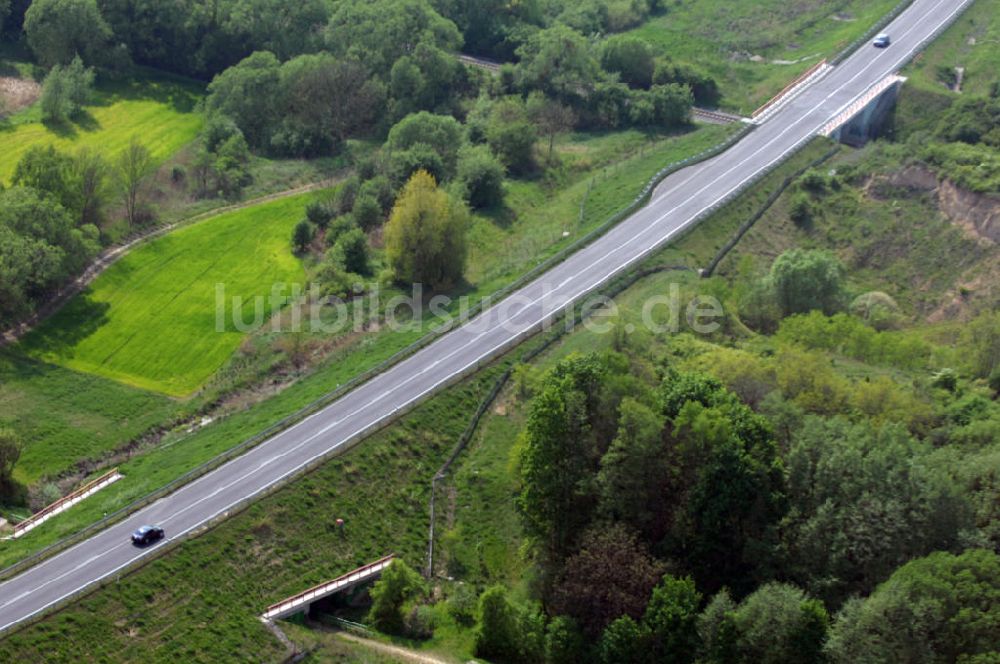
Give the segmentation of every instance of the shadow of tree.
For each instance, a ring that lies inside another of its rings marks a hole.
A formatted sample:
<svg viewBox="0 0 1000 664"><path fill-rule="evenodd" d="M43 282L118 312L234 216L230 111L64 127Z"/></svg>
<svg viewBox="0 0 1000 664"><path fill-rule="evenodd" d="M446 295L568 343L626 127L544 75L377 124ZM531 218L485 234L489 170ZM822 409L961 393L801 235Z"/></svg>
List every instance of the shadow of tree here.
<svg viewBox="0 0 1000 664"><path fill-rule="evenodd" d="M98 86L98 93L90 106L108 106L122 100L138 101L143 100L153 101L167 105L177 112L188 113L193 112L202 98L204 90L204 83L141 67L138 67L134 75L126 77L101 79Z"/></svg>
<svg viewBox="0 0 1000 664"><path fill-rule="evenodd" d="M517 218L516 212L505 203L504 205L492 208L479 210L478 214L490 220L496 226L503 229L509 228Z"/></svg>
<svg viewBox="0 0 1000 664"><path fill-rule="evenodd" d="M98 120L91 113L85 109L80 109L72 116L71 120L76 126L85 131L90 132L99 130L103 127Z"/></svg>
<svg viewBox="0 0 1000 664"><path fill-rule="evenodd" d="M79 132L72 122L68 120L62 120L46 119L41 122L47 130L60 138L69 139L73 139L77 137Z"/></svg>
<svg viewBox="0 0 1000 664"><path fill-rule="evenodd" d="M49 352L68 358L73 356L73 350L81 341L94 333L108 322L107 312L110 308L110 303L94 301L89 290L85 290L70 300L58 313L25 336L18 345L26 352Z"/></svg>

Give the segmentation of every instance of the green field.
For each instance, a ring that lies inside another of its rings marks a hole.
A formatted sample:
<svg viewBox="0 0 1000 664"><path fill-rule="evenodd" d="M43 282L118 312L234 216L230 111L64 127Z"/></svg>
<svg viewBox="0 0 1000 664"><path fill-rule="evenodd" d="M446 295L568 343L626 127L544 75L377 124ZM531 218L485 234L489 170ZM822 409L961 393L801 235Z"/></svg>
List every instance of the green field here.
<svg viewBox="0 0 1000 664"><path fill-rule="evenodd" d="M107 83L99 86L93 103L87 106L84 115L65 125L43 124L40 120L40 110L37 104L0 122L0 183L8 182L20 157L33 146L53 145L67 151L89 146L109 157L119 153L135 135L150 151L157 162L162 162L196 137L203 123L202 115L194 110L202 90L197 86L158 76L152 76L140 81Z"/></svg>
<svg viewBox="0 0 1000 664"><path fill-rule="evenodd" d="M824 57L832 57L862 35L897 4L897 0L836 0L829 2L810 0L762 0L755 2L734 2L730 0L688 0L664 4L665 11L629 33L641 37L649 43L657 54L668 56L677 62L694 65L716 79L723 97L722 106L747 115L778 92L794 77Z"/></svg>
<svg viewBox="0 0 1000 664"><path fill-rule="evenodd" d="M245 336L228 323L224 332L216 331L216 284L224 284L228 303L232 296L243 296L249 322L253 296L268 297L273 284L304 282L304 269L289 247L291 231L312 193L235 211L180 229L139 247L114 264L89 287L25 338L20 346L28 354L50 362L175 396L185 396L198 389L229 357Z"/></svg>
<svg viewBox="0 0 1000 664"><path fill-rule="evenodd" d="M16 429L24 443L24 449L14 471L14 479L25 484L33 482L45 475L54 475L67 469L77 462L94 458L127 442L150 427L160 424L175 410L176 403L164 396L128 387L117 382L29 359L18 353L4 350L0 354L0 428Z"/></svg>

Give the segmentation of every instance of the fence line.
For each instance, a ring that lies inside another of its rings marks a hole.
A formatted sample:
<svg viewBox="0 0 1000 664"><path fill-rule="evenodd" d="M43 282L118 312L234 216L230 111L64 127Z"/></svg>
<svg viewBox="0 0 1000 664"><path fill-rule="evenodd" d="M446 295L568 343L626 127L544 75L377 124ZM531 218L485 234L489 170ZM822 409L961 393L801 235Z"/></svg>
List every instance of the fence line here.
<svg viewBox="0 0 1000 664"><path fill-rule="evenodd" d="M758 210L738 228L736 232L718 252L709 264L702 272L702 276L706 278L710 277L721 262L745 235L778 199L794 181L810 169L820 165L830 159L840 150L840 146L835 146L821 157L803 167L784 179L777 189L771 193Z"/></svg>

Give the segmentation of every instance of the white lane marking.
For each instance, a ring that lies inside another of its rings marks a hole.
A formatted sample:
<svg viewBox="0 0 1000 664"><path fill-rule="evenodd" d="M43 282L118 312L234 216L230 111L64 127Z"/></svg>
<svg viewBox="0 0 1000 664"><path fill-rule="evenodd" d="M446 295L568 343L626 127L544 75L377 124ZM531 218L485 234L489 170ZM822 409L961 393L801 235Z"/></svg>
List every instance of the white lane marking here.
<svg viewBox="0 0 1000 664"><path fill-rule="evenodd" d="M354 437L376 426L389 417L389 415L385 415L362 427L346 437L342 441L311 457L306 461L271 481L266 485L243 497L240 501L249 499L307 465L318 458L324 456ZM676 228L671 230L660 240L655 244L628 261L625 265L619 266L607 273L594 283L598 284L616 273L637 262L666 242L711 207L716 204L714 203L704 207ZM736 166L732 168L723 175L718 177L686 200L655 220L645 229L630 240L620 245L607 253L616 252L641 238L672 213L690 202L716 182L746 163L749 159L745 159ZM82 587L95 583L129 565L147 553L143 553L135 558L87 582L82 586L68 592L55 600L16 620L10 622L0 627L1 631L12 625L27 619L41 611L52 604L56 603L78 591ZM817 110L832 97L840 92L874 64L872 61L868 66L834 91L827 95L824 100L805 113L800 116L799 120L791 124L767 143L765 147L771 145L782 137L791 129ZM807 134L804 138L799 140L791 147L779 154L777 158L769 162L733 187L716 201L724 199L773 163L779 161L806 141L812 138L812 134ZM482 358L491 356L495 351L515 341L518 336L506 339L492 348L488 352L449 375L449 377L462 374L471 367L480 362ZM318 433L308 438L303 442L283 452L280 456L284 456L310 442L333 427L356 414L368 408L370 405L357 410L349 416L341 419L334 424L327 426ZM181 536L197 528L233 506L227 505L211 515L191 526L181 531L173 537ZM427 394L435 390L444 381L440 381L391 411L394 413L421 399ZM85 563L54 579L39 586L35 590L41 589L52 581L57 580L87 564L91 561L101 557L122 546L117 545L93 557ZM510 316L503 322L509 322L551 293L547 293L527 304ZM299 427L312 418L325 412L321 410L283 432L268 440L273 441ZM922 41L909 50L905 56L896 60L890 68L894 68L911 57L914 52L923 45ZM960 2L941 24L947 22L965 6L968 2ZM474 343L493 330L492 329L478 335L458 350L463 349ZM543 315L542 319L531 324L526 330L526 332L543 323L547 317ZM902 34L908 35L921 25L919 21L915 21L914 25ZM377 397L376 401L397 390L400 385ZM269 460L244 477L248 477L268 464ZM589 291L594 285L590 285L575 297L579 297ZM944 4L946 0L941 0L933 6L931 11ZM763 151L763 147L751 154L751 158ZM459 351L454 351L438 362L451 357ZM669 192L655 200L657 202L671 193ZM408 383L417 377L412 375L404 384ZM578 272L574 277L563 282L567 283L583 272ZM876 58L888 52L889 51L881 51ZM836 116L840 112L839 110L830 117ZM845 105L841 108L846 108L853 100ZM480 315L485 315L490 311L488 310ZM650 207L655 203L650 203L646 208ZM224 488L232 486L232 482ZM3 603L0 608L8 605ZM214 472L206 476L206 478L211 476ZM216 491L213 495L218 493L221 489ZM561 290L561 286L555 290ZM186 487L189 489L193 484ZM34 590L27 593L35 592Z"/></svg>

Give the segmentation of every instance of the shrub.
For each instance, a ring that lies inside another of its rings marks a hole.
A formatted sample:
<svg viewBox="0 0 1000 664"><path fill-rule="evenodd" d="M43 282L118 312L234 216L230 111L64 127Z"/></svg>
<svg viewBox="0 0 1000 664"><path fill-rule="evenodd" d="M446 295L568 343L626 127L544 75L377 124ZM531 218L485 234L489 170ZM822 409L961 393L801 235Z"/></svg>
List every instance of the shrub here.
<svg viewBox="0 0 1000 664"><path fill-rule="evenodd" d="M814 207L812 202L807 195L803 193L798 193L792 199L789 208L789 216L794 223L800 228L808 228L812 223L814 216Z"/></svg>
<svg viewBox="0 0 1000 664"><path fill-rule="evenodd" d="M475 594L470 586L464 584L456 587L452 593L448 600L448 613L457 624L467 627L474 625L476 618L476 609L477 599Z"/></svg>
<svg viewBox="0 0 1000 664"><path fill-rule="evenodd" d="M602 47L600 59L602 68L607 72L619 74L622 81L634 88L648 88L652 82L654 70L654 60L652 50L644 40L632 36L618 35L608 39Z"/></svg>
<svg viewBox="0 0 1000 664"><path fill-rule="evenodd" d="M950 368L944 368L937 372L932 377L931 384L935 387L951 392L955 392L958 384L958 377L955 371Z"/></svg>
<svg viewBox="0 0 1000 664"><path fill-rule="evenodd" d="M313 201L306 206L305 213L308 220L317 227L322 229L326 229L334 215L333 211L327 203L320 201Z"/></svg>
<svg viewBox="0 0 1000 664"><path fill-rule="evenodd" d="M457 179L463 189L466 201L474 209L492 208L501 206L505 195L503 183L504 177L504 168L485 146L477 146L463 149L459 156Z"/></svg>
<svg viewBox="0 0 1000 664"><path fill-rule="evenodd" d="M404 630L406 635L411 638L421 640L430 639L433 635L435 623L435 618L433 610L430 606L426 605L413 606L408 613L404 622Z"/></svg>
<svg viewBox="0 0 1000 664"><path fill-rule="evenodd" d="M497 585L487 589L480 598L479 607L479 624L475 636L474 654L478 657L497 659L512 659L517 657L519 646L517 635L517 618L515 609L510 602L505 587Z"/></svg>
<svg viewBox="0 0 1000 664"><path fill-rule="evenodd" d="M0 500L12 503L14 498L19 497L20 492L19 485L13 480L13 469L20 457L22 446L21 441L13 432L7 429L0 429ZM58 495L58 487L55 491Z"/></svg>
<svg viewBox="0 0 1000 664"><path fill-rule="evenodd" d="M40 103L43 120L61 122L68 120L71 116L79 112L92 96L95 75L93 69L85 67L78 56L66 67L55 65L44 80Z"/></svg>
<svg viewBox="0 0 1000 664"><path fill-rule="evenodd" d="M816 309L831 314L842 308L844 295L844 268L835 255L828 251L792 249L781 254L774 262L771 269L771 278L774 285L778 303L785 315L806 312Z"/></svg>
<svg viewBox="0 0 1000 664"><path fill-rule="evenodd" d="M354 228L340 235L332 249L334 259L347 272L366 276L370 272L369 263L369 252L366 235L360 228Z"/></svg>
<svg viewBox="0 0 1000 664"><path fill-rule="evenodd" d="M383 632L393 634L401 634L404 630L403 603L423 591L423 582L419 575L402 560L396 559L383 572L380 578L371 589L372 604L369 614L369 619L375 628Z"/></svg>
<svg viewBox="0 0 1000 664"><path fill-rule="evenodd" d="M446 177L446 167L439 153L427 144L417 143L407 149L392 153L389 169L390 178L394 186L398 188L407 182L417 171L425 171L435 178L435 182L442 182Z"/></svg>
<svg viewBox="0 0 1000 664"><path fill-rule="evenodd" d="M303 219L297 224L293 230L292 239L292 246L297 253L303 253L312 241L314 234L314 230L312 224L307 220Z"/></svg>
<svg viewBox="0 0 1000 664"><path fill-rule="evenodd" d="M334 194L333 205L333 211L335 215L344 215L349 213L353 210L354 202L360 186L360 182L357 176L351 176L344 180L344 181Z"/></svg>
<svg viewBox="0 0 1000 664"><path fill-rule="evenodd" d="M351 215L347 215L334 218L326 230L326 234L325 238L328 246L333 246L342 235L358 227Z"/></svg>
<svg viewBox="0 0 1000 664"><path fill-rule="evenodd" d="M354 220L358 227L365 231L369 231L379 226L383 219L383 214L382 209L377 200L372 196L368 194L359 194L355 200L354 207L352 214Z"/></svg>
<svg viewBox="0 0 1000 664"><path fill-rule="evenodd" d="M371 177L364 182L358 191L358 196L369 196L375 199L379 204L384 214L388 213L391 209L394 199L394 191L391 183L385 175L379 174Z"/></svg>
<svg viewBox="0 0 1000 664"><path fill-rule="evenodd" d="M805 190L815 194L821 193L826 190L827 180L823 175L815 170L811 169L802 176L799 181L800 186Z"/></svg>
<svg viewBox="0 0 1000 664"><path fill-rule="evenodd" d="M878 291L873 291L863 294L854 299L850 306L851 313L864 321L869 325L877 330L885 330L897 327L901 316L898 305L892 297L885 293Z"/></svg>

